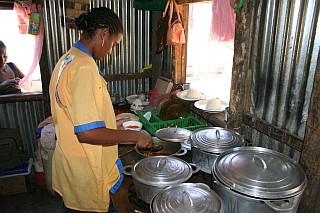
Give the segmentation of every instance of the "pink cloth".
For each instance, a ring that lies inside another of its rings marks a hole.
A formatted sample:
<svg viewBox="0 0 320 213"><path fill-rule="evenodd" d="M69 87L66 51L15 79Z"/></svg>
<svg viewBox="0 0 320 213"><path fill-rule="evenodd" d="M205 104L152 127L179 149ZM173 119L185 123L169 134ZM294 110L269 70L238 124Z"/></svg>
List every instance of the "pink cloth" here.
<svg viewBox="0 0 320 213"><path fill-rule="evenodd" d="M210 35L210 39L212 40L225 41L225 42L232 41L234 40L235 30L235 25L236 15L228 0L212 0L212 23Z"/></svg>
<svg viewBox="0 0 320 213"><path fill-rule="evenodd" d="M33 63L32 64L29 68L27 73L26 73L24 78L20 80L19 85L22 86L28 81L30 77L33 73L36 67L39 63L41 57L43 44L44 30L43 21L40 21L39 34L34 36L34 40L35 46L34 52L29 53L34 55ZM37 12L41 15L41 5L39 5L36 8L36 4L32 3L32 0L29 0L27 4L21 5L18 0L14 2L14 10L16 11L17 15L21 21L21 23L28 23L29 15L32 12Z"/></svg>

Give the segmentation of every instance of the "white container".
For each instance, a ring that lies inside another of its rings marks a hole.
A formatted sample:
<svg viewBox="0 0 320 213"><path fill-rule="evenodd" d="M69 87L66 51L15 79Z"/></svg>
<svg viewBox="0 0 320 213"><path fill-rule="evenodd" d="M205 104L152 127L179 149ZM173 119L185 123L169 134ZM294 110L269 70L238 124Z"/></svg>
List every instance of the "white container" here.
<svg viewBox="0 0 320 213"><path fill-rule="evenodd" d="M125 130L141 131L142 127L142 123L138 121L127 121L123 123L123 126Z"/></svg>

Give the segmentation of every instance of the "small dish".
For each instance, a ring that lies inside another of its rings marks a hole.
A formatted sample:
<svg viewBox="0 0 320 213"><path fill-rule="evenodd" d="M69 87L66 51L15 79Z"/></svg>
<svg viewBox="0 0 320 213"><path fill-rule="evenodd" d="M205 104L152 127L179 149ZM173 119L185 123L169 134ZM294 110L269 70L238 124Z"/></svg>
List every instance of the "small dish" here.
<svg viewBox="0 0 320 213"><path fill-rule="evenodd" d="M178 98L189 101L197 101L203 99L205 99L206 95L203 93L201 93L201 97L197 98L188 98L187 96L188 90L183 90L185 91L178 92L176 95Z"/></svg>
<svg viewBox="0 0 320 213"><path fill-rule="evenodd" d="M141 131L142 127L142 123L138 121L127 121L122 124L124 129L127 130L137 131Z"/></svg>

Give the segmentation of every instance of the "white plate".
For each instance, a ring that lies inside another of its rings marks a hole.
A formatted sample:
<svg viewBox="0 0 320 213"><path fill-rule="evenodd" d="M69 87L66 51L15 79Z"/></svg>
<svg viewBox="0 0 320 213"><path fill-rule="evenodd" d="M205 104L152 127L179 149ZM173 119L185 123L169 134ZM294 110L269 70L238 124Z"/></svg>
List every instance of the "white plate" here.
<svg viewBox="0 0 320 213"><path fill-rule="evenodd" d="M126 102L127 100L128 104L132 104L134 100L139 98L139 95L131 95L126 97Z"/></svg>
<svg viewBox="0 0 320 213"><path fill-rule="evenodd" d="M136 115L132 113L123 113L119 114L115 116L117 121L118 120L120 119L129 117L132 121L133 120L139 121L139 117Z"/></svg>
<svg viewBox="0 0 320 213"><path fill-rule="evenodd" d="M188 90L184 90L184 91L179 92L176 94L178 98L189 101L195 101L203 99L205 99L206 95L205 97L205 94L201 93L201 97L199 98L188 98L187 96Z"/></svg>
<svg viewBox="0 0 320 213"><path fill-rule="evenodd" d="M228 105L226 102L222 101L221 102L222 107L221 108L220 110L210 110L206 109L206 104L207 106L208 99L204 100L200 100L195 102L194 105L195 107L208 113L217 113L225 111L225 108L229 106Z"/></svg>

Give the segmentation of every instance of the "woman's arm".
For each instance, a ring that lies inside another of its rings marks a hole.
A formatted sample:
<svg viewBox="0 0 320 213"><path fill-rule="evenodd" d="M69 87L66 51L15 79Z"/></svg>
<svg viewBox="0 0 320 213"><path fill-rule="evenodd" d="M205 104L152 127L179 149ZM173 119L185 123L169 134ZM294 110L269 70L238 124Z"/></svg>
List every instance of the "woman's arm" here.
<svg viewBox="0 0 320 213"><path fill-rule="evenodd" d="M82 143L86 143L100 145L113 145L120 142L134 142L139 146L137 147L145 148L150 147L152 143L152 139L150 135L146 133L136 131L126 130L116 130L104 128L97 128L95 129L94 129L82 132L76 133L78 140Z"/></svg>

